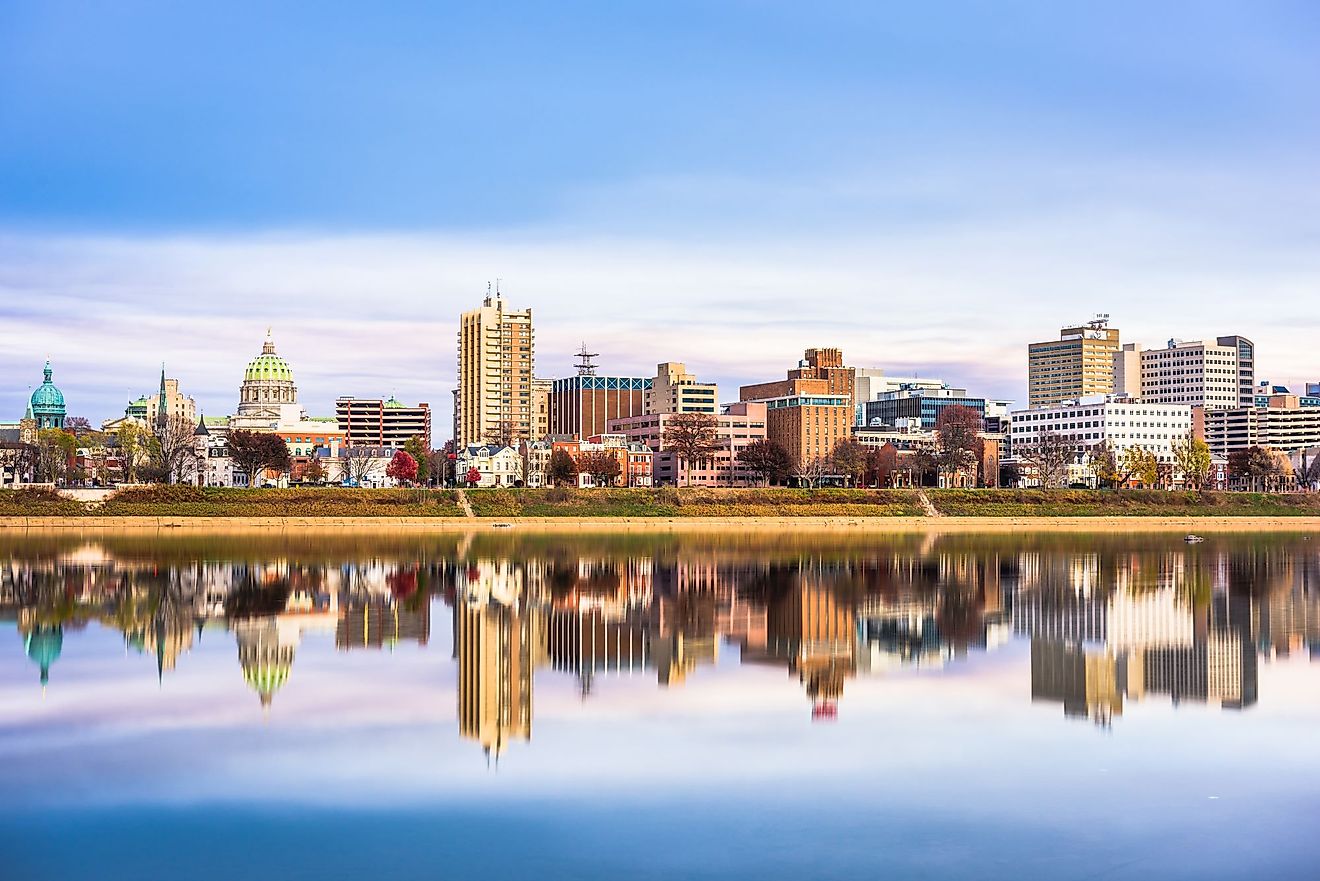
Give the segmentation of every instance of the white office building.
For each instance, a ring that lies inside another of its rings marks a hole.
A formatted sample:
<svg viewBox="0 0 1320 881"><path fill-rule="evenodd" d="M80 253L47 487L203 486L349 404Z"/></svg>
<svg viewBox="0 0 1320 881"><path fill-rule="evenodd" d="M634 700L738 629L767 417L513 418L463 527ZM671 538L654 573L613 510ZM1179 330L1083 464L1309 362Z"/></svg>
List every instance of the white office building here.
<svg viewBox="0 0 1320 881"><path fill-rule="evenodd" d="M1192 407L1181 404L1154 404L1127 398L1097 396L1033 409L1015 411L1011 414L1010 445L1013 456L1035 444L1044 433L1065 438L1080 455L1104 440L1116 456L1121 456L1129 447L1138 446L1153 452L1161 463L1173 464L1173 443L1183 441L1192 430Z"/></svg>
<svg viewBox="0 0 1320 881"><path fill-rule="evenodd" d="M1179 404L1211 410L1253 406L1255 397L1254 344L1242 336L1218 337L1214 342L1170 340L1164 348L1146 349L1139 344L1126 344L1114 355L1113 368L1115 394L1135 397L1152 404Z"/></svg>

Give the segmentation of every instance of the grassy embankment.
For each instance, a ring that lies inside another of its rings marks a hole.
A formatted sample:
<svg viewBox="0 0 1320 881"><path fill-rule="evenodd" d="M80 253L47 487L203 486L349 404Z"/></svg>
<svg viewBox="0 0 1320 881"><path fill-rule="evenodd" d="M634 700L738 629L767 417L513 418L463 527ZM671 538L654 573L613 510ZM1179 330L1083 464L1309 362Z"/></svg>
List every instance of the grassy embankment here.
<svg viewBox="0 0 1320 881"><path fill-rule="evenodd" d="M775 488L734 489L677 488L668 487L649 489L490 489L469 491L468 498L477 517L511 518L516 517L594 517L619 518L668 517L776 517L819 516L852 517L921 516L921 509L914 492L901 490L874 491L825 489L809 490Z"/></svg>
<svg viewBox="0 0 1320 881"><path fill-rule="evenodd" d="M377 490L330 488L257 489L209 488L175 485L123 489L98 506L88 506L56 495L48 490L24 490L0 493L0 515L21 516L131 516L158 517L462 517L463 513L452 491L395 489Z"/></svg>
<svg viewBox="0 0 1320 881"><path fill-rule="evenodd" d="M529 518L872 517L923 517L915 491L671 488L589 490L550 488L546 489L479 489L466 492L476 517L495 519ZM445 490L309 488L257 490L160 486L122 490L99 505L87 506L44 489L0 491L0 516L35 517L336 517L463 517L456 491ZM925 490L939 514L955 517L1019 518L1042 517L1259 517L1320 516L1320 495L1285 495L1143 491L938 490Z"/></svg>
<svg viewBox="0 0 1320 881"><path fill-rule="evenodd" d="M926 490L938 512L947 516L978 517L1261 517L1320 516L1320 495L1204 492L1173 492L1158 490L1093 491L1089 490Z"/></svg>

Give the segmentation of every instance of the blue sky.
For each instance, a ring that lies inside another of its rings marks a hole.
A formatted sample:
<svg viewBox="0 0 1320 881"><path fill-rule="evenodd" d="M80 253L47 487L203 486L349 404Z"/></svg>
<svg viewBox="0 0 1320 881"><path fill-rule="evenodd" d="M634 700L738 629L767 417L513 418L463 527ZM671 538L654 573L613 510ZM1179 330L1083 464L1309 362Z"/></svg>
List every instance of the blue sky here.
<svg viewBox="0 0 1320 881"><path fill-rule="evenodd" d="M511 302L537 310L539 373L561 375L584 338L614 372L645 372L660 360L683 360L735 400L737 383L775 378L810 345L842 345L850 363L947 378L988 394L1023 399L1026 344L1097 311L1109 311L1127 339L1148 343L1241 332L1257 340L1262 374L1291 384L1320 378L1312 343L1320 323L1320 8L1311 3L803 3L743 2L457 4L70 3L13 1L0 6L0 419L16 417L47 356L74 412L99 420L122 410L124 398L151 388L162 359L211 415L233 410L243 366L271 325L311 411L325 413L336 394L391 394L444 406L453 381L456 318L498 276Z"/></svg>

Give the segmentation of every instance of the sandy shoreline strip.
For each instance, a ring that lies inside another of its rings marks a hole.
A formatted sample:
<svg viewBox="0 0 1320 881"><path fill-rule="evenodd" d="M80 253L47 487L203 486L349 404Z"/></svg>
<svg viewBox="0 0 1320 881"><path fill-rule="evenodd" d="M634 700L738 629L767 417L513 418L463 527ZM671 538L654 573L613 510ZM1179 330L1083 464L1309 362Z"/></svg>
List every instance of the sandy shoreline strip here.
<svg viewBox="0 0 1320 881"><path fill-rule="evenodd" d="M521 530L543 532L731 532L741 531L914 533L1093 532L1320 532L1320 517L1129 517L846 517L576 518L512 518L270 517L0 517L0 530L7 532L102 532L241 533L287 531L311 533L362 532L458 533Z"/></svg>

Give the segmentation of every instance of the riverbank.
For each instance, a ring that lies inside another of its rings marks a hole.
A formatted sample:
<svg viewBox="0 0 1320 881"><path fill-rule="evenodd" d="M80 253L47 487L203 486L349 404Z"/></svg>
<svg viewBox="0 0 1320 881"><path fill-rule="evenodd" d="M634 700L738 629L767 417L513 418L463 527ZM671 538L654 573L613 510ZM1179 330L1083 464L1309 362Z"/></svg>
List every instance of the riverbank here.
<svg viewBox="0 0 1320 881"><path fill-rule="evenodd" d="M564 518L560 517L502 519L415 517L300 517L278 518L223 517L80 517L0 517L0 531L85 534L166 532L182 534L363 533L509 533L517 531L579 533L649 532L772 533L849 532L881 534L1003 533L1024 532L1123 533L1177 532L1216 533L1272 532L1320 533L1320 517L817 517Z"/></svg>
<svg viewBox="0 0 1320 881"><path fill-rule="evenodd" d="M743 529L755 523L801 528L808 519L829 526L875 523L877 529L903 528L904 521L919 523L970 520L1007 529L1059 519L1132 525L1143 519L1190 525L1240 520L1268 523L1320 519L1320 494L1197 493L1153 491L1011 490L715 489L699 488L591 489L477 489L473 490L300 488L258 490L180 486L130 488L88 504L47 490L0 491L0 524L34 529L45 523L132 526L141 520L148 528L181 528L194 520L211 524L238 519L255 523L333 526L406 523L450 528L449 521L468 526L495 521L548 525L566 520L575 528L634 523L651 527L689 521L716 527L725 522Z"/></svg>

